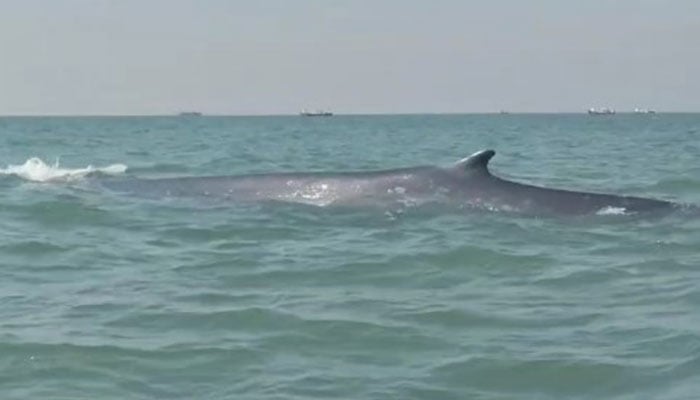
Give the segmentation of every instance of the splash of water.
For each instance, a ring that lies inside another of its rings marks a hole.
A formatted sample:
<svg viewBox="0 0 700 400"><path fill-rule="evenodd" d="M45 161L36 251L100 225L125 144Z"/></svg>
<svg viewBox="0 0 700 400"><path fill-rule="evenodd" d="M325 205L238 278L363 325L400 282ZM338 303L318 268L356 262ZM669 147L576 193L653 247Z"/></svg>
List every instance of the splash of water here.
<svg viewBox="0 0 700 400"><path fill-rule="evenodd" d="M628 213L625 207L618 207L608 206L601 209L596 212L596 215L627 215Z"/></svg>
<svg viewBox="0 0 700 400"><path fill-rule="evenodd" d="M29 181L40 182L68 182L81 179L89 175L98 173L110 175L116 175L124 173L128 167L123 164L114 164L103 167L93 167L92 165L82 168L63 168L59 166L58 159L52 166L46 163L38 157L32 157L25 161L25 163L20 165L9 165L5 168L0 168L0 175L13 175Z"/></svg>

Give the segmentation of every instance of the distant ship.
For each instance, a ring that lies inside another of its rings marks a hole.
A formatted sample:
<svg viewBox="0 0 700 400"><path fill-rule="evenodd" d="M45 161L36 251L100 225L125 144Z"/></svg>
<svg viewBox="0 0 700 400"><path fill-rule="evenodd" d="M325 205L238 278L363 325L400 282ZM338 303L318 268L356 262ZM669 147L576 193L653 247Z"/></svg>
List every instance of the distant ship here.
<svg viewBox="0 0 700 400"><path fill-rule="evenodd" d="M323 110L319 110L311 111L303 110L300 112L300 116L309 117L326 117L333 116L333 113L329 111Z"/></svg>
<svg viewBox="0 0 700 400"><path fill-rule="evenodd" d="M602 107L604 108L591 108L588 110L588 114L591 115L611 115L615 114L615 110L613 109Z"/></svg>
<svg viewBox="0 0 700 400"><path fill-rule="evenodd" d="M634 111L635 114L655 114L656 112L655 110L651 109L645 109L635 108Z"/></svg>
<svg viewBox="0 0 700 400"><path fill-rule="evenodd" d="M188 117L197 117L202 116L202 114L201 112L189 111L187 112L181 112L177 115L179 116Z"/></svg>

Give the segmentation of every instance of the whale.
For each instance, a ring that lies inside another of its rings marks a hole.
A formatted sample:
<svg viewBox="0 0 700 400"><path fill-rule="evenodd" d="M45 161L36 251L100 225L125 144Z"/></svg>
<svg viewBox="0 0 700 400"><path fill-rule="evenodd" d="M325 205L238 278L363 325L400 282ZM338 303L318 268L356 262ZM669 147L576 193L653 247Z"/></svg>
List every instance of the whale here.
<svg viewBox="0 0 700 400"><path fill-rule="evenodd" d="M674 209L678 204L666 200L632 196L549 188L502 179L489 171L489 163L496 153L491 149L479 151L448 166L423 166L371 171L333 172L291 172L225 176L146 178L128 178L107 180L102 184L113 191L153 198L178 197L193 197L240 202L254 202L265 201L298 203L324 207L341 206L403 207L430 204L457 207L461 209L480 209L536 215L565 215L662 213Z"/></svg>

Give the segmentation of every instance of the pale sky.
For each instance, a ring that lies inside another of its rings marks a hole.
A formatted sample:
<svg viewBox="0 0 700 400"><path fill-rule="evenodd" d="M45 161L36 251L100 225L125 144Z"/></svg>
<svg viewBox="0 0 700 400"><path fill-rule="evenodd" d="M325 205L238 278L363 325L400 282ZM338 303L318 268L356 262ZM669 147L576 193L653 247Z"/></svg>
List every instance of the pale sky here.
<svg viewBox="0 0 700 400"><path fill-rule="evenodd" d="M612 107L621 111L638 107L669 111L700 111L700 0L162 0L0 0L0 115L71 114L170 114L189 109L214 114L293 114L304 108L327 108L337 113L512 112L581 112L590 107Z"/></svg>

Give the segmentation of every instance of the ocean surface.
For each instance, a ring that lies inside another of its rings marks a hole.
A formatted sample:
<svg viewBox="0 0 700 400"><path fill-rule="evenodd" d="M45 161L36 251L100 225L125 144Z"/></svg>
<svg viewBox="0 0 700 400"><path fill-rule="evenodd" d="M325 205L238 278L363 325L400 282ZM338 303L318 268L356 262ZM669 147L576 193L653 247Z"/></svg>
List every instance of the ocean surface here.
<svg viewBox="0 0 700 400"><path fill-rule="evenodd" d="M282 204L243 205L121 195L94 188L91 182L122 176L153 177L224 175L264 172L369 170L421 165L448 165L482 148L496 149L490 170L505 178L546 186L660 198L700 205L700 114L594 115L444 115L295 117L0 117L0 399L697 399L700 394L700 219L680 213L658 218L613 215L565 218L537 218L503 212L406 208L402 213Z"/></svg>

